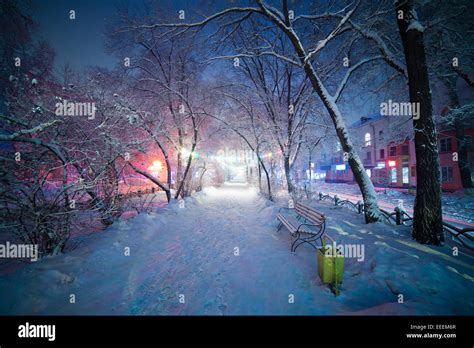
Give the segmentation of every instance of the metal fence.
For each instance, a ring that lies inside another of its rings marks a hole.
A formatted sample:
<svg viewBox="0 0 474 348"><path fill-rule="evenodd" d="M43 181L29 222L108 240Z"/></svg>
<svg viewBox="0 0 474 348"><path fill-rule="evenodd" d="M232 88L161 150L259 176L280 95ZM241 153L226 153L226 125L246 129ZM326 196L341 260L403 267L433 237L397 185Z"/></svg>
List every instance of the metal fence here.
<svg viewBox="0 0 474 348"><path fill-rule="evenodd" d="M443 227L445 234L448 233L454 239L458 241L467 248L474 251L474 235L469 232L474 232L474 227L459 227L447 222L443 221ZM384 209L380 209L385 222L394 225L400 225L413 226L413 217L408 214L403 208L396 206L392 212L388 211ZM343 206L359 214L363 214L365 210L364 203L360 201L354 202L346 199L342 200L337 195L333 196L319 192L318 195L319 200L323 201L325 200L333 202L335 206Z"/></svg>

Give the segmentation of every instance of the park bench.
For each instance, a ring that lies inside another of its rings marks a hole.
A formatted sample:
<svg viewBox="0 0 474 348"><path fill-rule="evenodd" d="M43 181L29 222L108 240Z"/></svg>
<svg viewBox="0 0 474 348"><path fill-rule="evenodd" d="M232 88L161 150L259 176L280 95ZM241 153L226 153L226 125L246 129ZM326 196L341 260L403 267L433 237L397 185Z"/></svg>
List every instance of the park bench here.
<svg viewBox="0 0 474 348"><path fill-rule="evenodd" d="M282 227L286 227L289 230L291 238L291 251L294 253L299 245L306 243L312 246L316 249L318 248L316 243L319 239L322 247L322 237L324 234L326 226L326 219L324 214L318 212L313 208L298 201L293 208L280 208L276 218L279 220L278 231L280 231ZM281 210L286 210L286 213L282 213Z"/></svg>

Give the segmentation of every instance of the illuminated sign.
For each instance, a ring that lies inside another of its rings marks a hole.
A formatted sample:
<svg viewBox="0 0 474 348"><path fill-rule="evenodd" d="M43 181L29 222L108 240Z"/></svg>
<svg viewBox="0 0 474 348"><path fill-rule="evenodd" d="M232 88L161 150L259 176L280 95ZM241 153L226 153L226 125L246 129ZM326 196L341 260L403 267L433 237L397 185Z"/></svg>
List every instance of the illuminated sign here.
<svg viewBox="0 0 474 348"><path fill-rule="evenodd" d="M336 165L335 168L337 170L346 170L346 165L344 164L338 164L340 165Z"/></svg>
<svg viewBox="0 0 474 348"><path fill-rule="evenodd" d="M394 161L390 160L389 162L388 160L388 166L391 167L395 167L396 165L396 161Z"/></svg>

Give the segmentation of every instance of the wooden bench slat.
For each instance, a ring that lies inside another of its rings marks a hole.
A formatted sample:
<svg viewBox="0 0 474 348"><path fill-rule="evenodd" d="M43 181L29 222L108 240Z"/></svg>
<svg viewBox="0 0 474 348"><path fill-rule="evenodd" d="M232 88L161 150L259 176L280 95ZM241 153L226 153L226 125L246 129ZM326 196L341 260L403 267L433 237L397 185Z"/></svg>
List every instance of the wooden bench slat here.
<svg viewBox="0 0 474 348"><path fill-rule="evenodd" d="M324 214L322 214L318 212L314 209L308 206L298 202L295 206L295 210L302 216L316 224L320 224L324 222L325 218Z"/></svg>
<svg viewBox="0 0 474 348"><path fill-rule="evenodd" d="M324 214L322 214L318 212L312 208L301 204L302 203L297 203L296 208L296 210L299 210L311 215L316 216L314 217L322 219L325 218Z"/></svg>
<svg viewBox="0 0 474 348"><path fill-rule="evenodd" d="M324 220L324 218L319 217L303 211L298 211L298 214L302 216L308 220L310 220L316 224L321 224Z"/></svg>
<svg viewBox="0 0 474 348"><path fill-rule="evenodd" d="M296 206L301 208L307 210L311 211L321 216L323 216L325 215L319 212L315 209L309 206L299 202L298 203L297 201Z"/></svg>
<svg viewBox="0 0 474 348"><path fill-rule="evenodd" d="M291 224L290 223L284 215L280 214L278 214L278 218L287 228L290 232L294 233L296 231L297 227L296 227Z"/></svg>
<svg viewBox="0 0 474 348"><path fill-rule="evenodd" d="M312 208L307 206L305 206L301 204L297 204L296 207L297 210L304 211L304 212L315 216L320 218L324 218L324 214L322 214L318 212Z"/></svg>
<svg viewBox="0 0 474 348"><path fill-rule="evenodd" d="M288 222L293 226L295 231L297 230L297 229L303 222L298 220L297 218L292 216L287 216L289 217L285 217ZM315 230L310 227L312 226L307 226L305 225L300 227L300 232L312 234L317 234L318 231Z"/></svg>

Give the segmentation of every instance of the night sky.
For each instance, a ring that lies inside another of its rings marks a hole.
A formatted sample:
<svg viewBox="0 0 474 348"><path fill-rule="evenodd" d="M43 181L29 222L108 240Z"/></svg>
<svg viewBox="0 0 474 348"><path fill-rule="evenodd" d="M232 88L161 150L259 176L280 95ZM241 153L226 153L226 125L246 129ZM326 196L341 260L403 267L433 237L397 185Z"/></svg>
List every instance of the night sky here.
<svg viewBox="0 0 474 348"><path fill-rule="evenodd" d="M113 14L118 0L33 0L31 8L32 19L39 24L40 35L56 50L56 66L60 67L69 62L74 69L80 70L92 65L102 66L111 68L117 60L107 53L104 44L104 30L107 22ZM69 20L69 10L76 10L76 20Z"/></svg>
<svg viewBox="0 0 474 348"><path fill-rule="evenodd" d="M55 65L58 73L64 64L69 63L74 70L79 72L90 66L98 66L111 69L118 63L118 59L107 51L105 44L105 32L107 24L111 22L116 14L116 8L127 4L132 7L139 7L144 3L153 3L153 1L131 0L31 0L25 9L39 26L38 38L44 38L56 52ZM159 4L171 7L173 12L183 8L199 17L208 12L211 13L229 5L233 1L195 0L160 0ZM369 115L373 114L374 110L378 110L378 101L373 99L371 94L361 92L359 95L355 95L352 100L352 106L348 108L344 105L340 106L351 119L358 119L361 114ZM73 9L76 13L76 20L70 20L68 12ZM212 12L207 11L202 7L212 7ZM358 113L354 113L354 104L357 104ZM440 108L435 101L435 110ZM461 91L461 100L465 97ZM386 67L387 71L391 73L390 68ZM244 0L240 4L246 4Z"/></svg>
<svg viewBox="0 0 474 348"><path fill-rule="evenodd" d="M81 70L90 66L98 66L111 68L119 61L107 52L104 42L106 25L112 21L118 7L128 6L138 8L145 4L150 5L154 1L140 0L31 0L25 9L31 16L35 23L39 25L39 36L47 41L57 53L55 62L56 68L68 63L76 70ZM174 12L184 8L190 14L201 16L202 6L211 6L218 8L228 5L231 1L217 1L212 0L202 1L176 0L163 0L157 2ZM69 20L69 10L76 10L76 20Z"/></svg>

